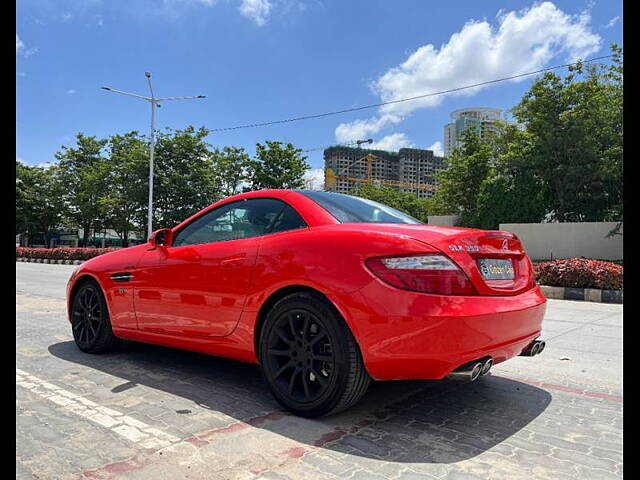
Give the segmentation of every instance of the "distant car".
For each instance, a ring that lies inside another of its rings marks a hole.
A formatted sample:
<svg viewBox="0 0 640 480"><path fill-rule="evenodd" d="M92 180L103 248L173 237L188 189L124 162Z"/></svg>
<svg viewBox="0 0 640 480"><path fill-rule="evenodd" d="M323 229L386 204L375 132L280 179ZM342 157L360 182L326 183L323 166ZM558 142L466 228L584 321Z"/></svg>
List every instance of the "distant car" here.
<svg viewBox="0 0 640 480"><path fill-rule="evenodd" d="M124 338L258 363L273 394L283 406L299 415L313 417L338 412L355 404L364 394L371 380L434 379L452 378L472 381L487 373L492 365L520 354L533 356L545 347L539 338L546 301L535 281L532 265L516 235L506 232L426 225L400 211L366 199L334 193L299 190L261 190L234 196L214 203L175 227L155 231L148 243L101 255L83 263L70 279L67 288L69 318L77 347L88 353L108 352Z"/></svg>

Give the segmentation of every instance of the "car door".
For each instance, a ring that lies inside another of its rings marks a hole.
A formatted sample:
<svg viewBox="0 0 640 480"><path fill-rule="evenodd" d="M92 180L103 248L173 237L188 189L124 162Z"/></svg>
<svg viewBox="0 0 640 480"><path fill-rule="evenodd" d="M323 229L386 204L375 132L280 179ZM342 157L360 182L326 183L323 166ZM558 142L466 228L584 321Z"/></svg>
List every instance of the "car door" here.
<svg viewBox="0 0 640 480"><path fill-rule="evenodd" d="M227 335L233 331L239 319L252 282L260 236L268 232L277 221L286 204L276 199L252 198L226 204L203 214L173 234L171 245L167 247L157 247L146 252L135 270L138 281L134 293L134 303L138 328L146 331L172 335L209 337Z"/></svg>

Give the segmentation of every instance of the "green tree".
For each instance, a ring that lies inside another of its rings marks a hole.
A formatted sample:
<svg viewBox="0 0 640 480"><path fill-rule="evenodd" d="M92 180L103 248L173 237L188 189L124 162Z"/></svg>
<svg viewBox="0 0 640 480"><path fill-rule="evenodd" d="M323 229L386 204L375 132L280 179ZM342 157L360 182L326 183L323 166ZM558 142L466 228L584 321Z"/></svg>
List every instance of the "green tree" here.
<svg viewBox="0 0 640 480"><path fill-rule="evenodd" d="M34 167L28 166L16 161L16 234L29 234L33 231L34 223L32 213L38 200L37 195L37 173Z"/></svg>
<svg viewBox="0 0 640 480"><path fill-rule="evenodd" d="M213 163L214 173L216 181L220 188L223 196L231 196L240 191L242 185L247 179L249 166L251 161L249 156L243 148L228 146L221 150L216 149L212 152L210 157Z"/></svg>
<svg viewBox="0 0 640 480"><path fill-rule="evenodd" d="M248 179L252 190L265 189L284 189L301 188L305 185L304 174L310 167L305 156L301 155L302 151L290 143L285 144L278 141L266 141L265 144L256 143L256 157L250 161Z"/></svg>
<svg viewBox="0 0 640 480"><path fill-rule="evenodd" d="M48 168L44 168L36 166L28 166L16 161L16 233L25 234L29 237L42 235L45 244L48 245L52 234L60 225L62 221L63 204L62 199L62 186L58 180L55 165Z"/></svg>
<svg viewBox="0 0 640 480"><path fill-rule="evenodd" d="M622 74L621 51L615 44L612 49L614 57L612 65L580 64L569 68L569 73L564 79L553 73L547 73L535 82L519 104L512 111L517 120L526 126L533 143L529 158L532 166L547 191L548 209L558 221L597 221L605 218L618 219L622 213Z"/></svg>
<svg viewBox="0 0 640 480"><path fill-rule="evenodd" d="M460 215L462 225L473 226L478 223L477 200L483 183L488 176L495 161L495 149L491 142L481 139L478 132L473 127L469 127L462 132L461 140L463 144L454 150L449 158L449 167L437 174L438 190L436 194L436 200L448 214Z"/></svg>
<svg viewBox="0 0 640 480"><path fill-rule="evenodd" d="M102 227L103 210L98 199L103 197L108 187L107 181L109 166L103 153L107 140L78 133L76 137L76 148L64 146L54 155L59 162L56 172L60 182L64 187L63 199L65 206L65 217L66 223L73 227L80 227L84 230L82 244L86 246L91 232Z"/></svg>
<svg viewBox="0 0 640 480"><path fill-rule="evenodd" d="M131 232L144 232L146 223L146 213L148 189L148 173L149 151L147 141L135 131L121 135L114 135L109 138L107 146L109 167L106 180L109 186L98 200L99 205L103 212L103 222L106 227L114 230L127 246Z"/></svg>
<svg viewBox="0 0 640 480"><path fill-rule="evenodd" d="M540 222L545 217L547 202L542 184L530 162L530 155L533 148L531 134L512 125L504 125L500 126L501 134L491 139L491 145L494 151L495 162L492 162L485 178L481 184L476 202L475 226L486 229L498 229L500 223L530 222L535 223Z"/></svg>
<svg viewBox="0 0 640 480"><path fill-rule="evenodd" d="M155 148L154 213L154 228L171 227L179 223L199 210L212 203L220 198L220 191L216 179L209 149L205 138L210 132L204 127L197 129L193 125L182 130L174 130L170 129L158 135Z"/></svg>

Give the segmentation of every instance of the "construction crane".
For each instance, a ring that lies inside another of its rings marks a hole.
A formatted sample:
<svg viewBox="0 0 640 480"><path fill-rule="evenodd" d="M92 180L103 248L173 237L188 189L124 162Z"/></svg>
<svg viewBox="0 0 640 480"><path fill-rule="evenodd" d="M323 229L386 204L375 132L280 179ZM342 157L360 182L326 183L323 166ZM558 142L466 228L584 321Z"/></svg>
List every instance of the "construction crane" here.
<svg viewBox="0 0 640 480"><path fill-rule="evenodd" d="M325 189L331 190L335 187L337 180L348 181L358 183L382 185L393 187L398 187L415 190L436 191L435 185L416 182L412 182L382 179L375 179L373 176L373 162L380 159L375 155L371 153L353 162L346 167L347 172L355 164L364 160L367 160L367 172L366 177L355 177L343 174L337 174L330 168L325 169Z"/></svg>

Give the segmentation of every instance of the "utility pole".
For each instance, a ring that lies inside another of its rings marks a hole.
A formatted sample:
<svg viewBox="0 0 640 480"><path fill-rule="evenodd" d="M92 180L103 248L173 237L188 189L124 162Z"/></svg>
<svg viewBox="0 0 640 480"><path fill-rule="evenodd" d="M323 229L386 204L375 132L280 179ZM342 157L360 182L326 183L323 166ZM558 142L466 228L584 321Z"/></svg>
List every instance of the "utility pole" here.
<svg viewBox="0 0 640 480"><path fill-rule="evenodd" d="M111 92L142 99L151 103L151 133L149 171L149 181L148 212L147 237L150 238L153 231L153 194L154 172L155 127L155 122L156 108L160 107L160 103L164 101L174 100L197 99L203 99L207 97L203 95L193 96L167 97L161 98L155 97L153 91L151 81L151 72L144 72L147 79L151 97L121 91L107 87L100 87L103 89Z"/></svg>

